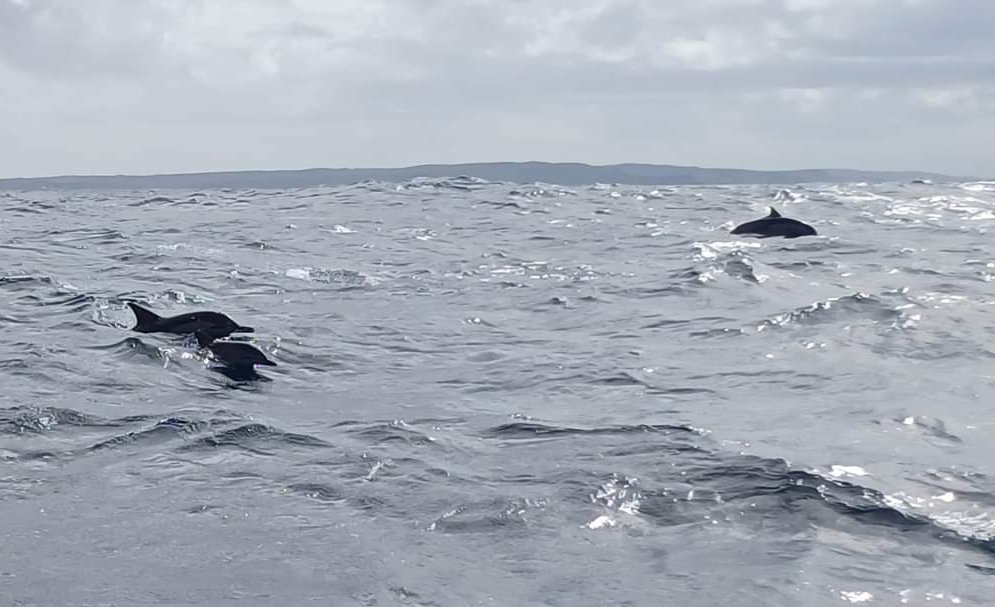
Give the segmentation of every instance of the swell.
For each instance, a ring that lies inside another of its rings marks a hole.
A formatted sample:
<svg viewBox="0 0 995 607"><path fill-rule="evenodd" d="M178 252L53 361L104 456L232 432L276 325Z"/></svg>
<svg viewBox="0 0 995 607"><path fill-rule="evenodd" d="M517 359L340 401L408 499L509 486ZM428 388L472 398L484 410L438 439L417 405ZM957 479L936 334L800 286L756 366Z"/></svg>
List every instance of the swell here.
<svg viewBox="0 0 995 607"><path fill-rule="evenodd" d="M876 323L894 321L902 317L902 311L884 302L881 298L862 292L856 292L846 295L817 301L808 306L800 308L763 320L757 324L757 331L769 329L797 326L826 324L838 322L849 322L862 318L867 318Z"/></svg>
<svg viewBox="0 0 995 607"><path fill-rule="evenodd" d="M537 438L555 438L588 435L607 435L614 436L641 433L655 433L699 435L700 431L689 426L678 425L648 424L614 426L610 427L583 428L549 425L531 422L512 422L491 428L483 432L482 436L489 438L516 439Z"/></svg>
<svg viewBox="0 0 995 607"><path fill-rule="evenodd" d="M930 206L950 206L952 201L916 203L917 193L895 186L885 199L844 187L838 192L796 188L790 194L762 188L567 188L435 179L274 192L134 192L104 197L53 197L52 202L11 202L13 213L0 218L8 256L0 273L0 323L6 331L0 372L23 403L98 402L162 414L102 418L54 406L0 410L0 459L16 468L19 459L59 463L97 462L68 470L98 484L119 463L135 475L119 483L154 481L154 462L193 463L204 486L225 489L230 478L248 479L249 491L286 490L292 504L322 509L347 505L382 521L389 518L440 533L547 530L562 524L587 523L589 513L631 511L637 522L664 527L744 522L765 533L804 536L811 527L866 526L869 532L969 543L991 553L990 537L979 526L957 526L942 513L925 514L869 487L797 468L795 452L764 460L718 448L685 420L730 426L767 417L827 456L868 419L826 405L829 398L857 399L872 418L893 420L877 436L886 447L909 447L884 485L906 487L938 457L984 466L984 441L965 426L988 392L990 281L994 275L984 234L988 202L926 218ZM156 367L173 354L162 339L108 331L133 325L123 298L167 301L179 312L222 295L242 309L267 310L266 337L278 335L268 320L282 321L281 369L298 378L258 393L206 389L183 373L165 377ZM821 242L727 241L722 222L748 205L767 204L770 198L816 216L831 235ZM817 335L831 343L815 362L767 363L781 341ZM390 420L426 403L457 415L487 415L486 427L466 429L466 421ZM790 399L804 421L821 405L819 430L785 421L794 412L769 409L763 393ZM553 407L564 423L504 422L512 410L539 415ZM937 486L965 501L991 505L990 482L966 491ZM239 411L288 419L301 416L324 420L296 433L287 422L255 419ZM967 297L973 307L922 299L935 290ZM223 404L231 410L173 410L174 403ZM895 442L895 414L910 443ZM869 376L881 377L889 392L875 391ZM880 327L870 339L850 328ZM743 407L712 407L718 398ZM919 329L906 322L923 312ZM796 517L797 528L775 526Z"/></svg>
<svg viewBox="0 0 995 607"><path fill-rule="evenodd" d="M995 539L983 529L957 528L947 523L943 514L929 515L902 507L894 498L872 488L792 467L784 460L728 453L705 445L706 435L691 426L655 424L585 428L529 422L513 422L491 428L482 433L485 438L499 440L512 450L516 444L532 449L539 443L553 441L570 443L569 451L580 453L589 448L611 457L619 457L633 465L635 457L649 465L666 457L666 466L644 480L644 486L632 492L630 507L653 523L666 526L679 525L721 518L732 512L747 512L756 507L756 517L770 517L802 511L809 524L834 525L832 518L819 513L829 511L858 524L879 527L893 533L921 532L938 541L969 545L988 553L995 553ZM581 478L591 472L577 470L572 478Z"/></svg>
<svg viewBox="0 0 995 607"><path fill-rule="evenodd" d="M7 459L68 461L106 452L146 460L149 452L199 458L221 451L238 451L254 458L288 458L284 472L257 477L266 486L283 486L291 493L324 504L348 503L362 512L407 518L424 490L447 478L450 485L458 480L462 502L454 506L445 493L420 498L424 506L443 510L427 529L444 533L491 532L511 525L522 530L530 525L528 513L544 510L551 500L563 502L558 508L584 508L583 492L590 493L592 502L613 509L628 503L632 513L656 525L672 526L722 518L732 512L754 512L758 518L802 513L811 524L836 526L827 511L858 524L886 529L889 533L924 533L936 540L964 543L988 553L995 553L995 540L984 533L947 525L943 515L927 515L902 507L897 501L872 488L793 468L783 460L730 453L707 446L705 433L688 425L650 424L580 427L517 420L477 431L486 449L475 448L479 457L492 458L485 445L491 444L507 457L516 450L527 450L503 465L491 460L472 467L478 471L500 464L501 476L460 473L461 465L449 460L441 477L431 462L442 445L421 428L428 425L439 426L440 421L422 420L413 424L353 421L336 424L354 448L386 450L394 455L378 458L365 470L356 467L353 456L331 462L309 455L333 450L333 443L313 435L290 432L221 410L214 415L184 413L106 418L67 408L20 407L0 409L0 437L23 437L18 440L2 439ZM604 466L633 465L639 461L658 464L639 489L629 481L626 499L616 491L597 490L582 480L596 478ZM541 501L518 494L521 488L538 484L552 488ZM316 480L321 469L339 472L329 480ZM354 484L365 478L367 483L378 478L389 486ZM476 499L465 500L472 486L483 492ZM431 452L415 457L416 452L427 447ZM443 420L442 424L461 424L460 420ZM590 459L591 453L602 453L604 458ZM56 444L43 439L61 437Z"/></svg>
<svg viewBox="0 0 995 607"><path fill-rule="evenodd" d="M243 450L258 455L273 455L299 448L326 448L331 445L318 437L284 431L266 424L245 420L224 410L218 411L221 415L206 416L194 414L150 415L136 415L117 418L105 418L67 408L18 406L0 410L0 435L35 435L38 439L57 438L77 443L61 450L60 456L69 460L92 453L117 450L126 447L141 450L165 446L175 453L194 453L224 449ZM90 439L94 431L111 431L96 440ZM24 453L31 453L36 445L30 440Z"/></svg>

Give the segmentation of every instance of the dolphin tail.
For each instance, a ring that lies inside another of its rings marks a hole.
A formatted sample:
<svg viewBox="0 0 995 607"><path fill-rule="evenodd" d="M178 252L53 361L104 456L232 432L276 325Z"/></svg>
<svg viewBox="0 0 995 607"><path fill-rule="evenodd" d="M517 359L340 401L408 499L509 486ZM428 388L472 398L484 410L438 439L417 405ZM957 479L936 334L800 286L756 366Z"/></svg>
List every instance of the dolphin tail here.
<svg viewBox="0 0 995 607"><path fill-rule="evenodd" d="M162 318L153 312L138 305L132 302L126 302L136 316L136 324L132 329L137 332L151 332L155 331Z"/></svg>

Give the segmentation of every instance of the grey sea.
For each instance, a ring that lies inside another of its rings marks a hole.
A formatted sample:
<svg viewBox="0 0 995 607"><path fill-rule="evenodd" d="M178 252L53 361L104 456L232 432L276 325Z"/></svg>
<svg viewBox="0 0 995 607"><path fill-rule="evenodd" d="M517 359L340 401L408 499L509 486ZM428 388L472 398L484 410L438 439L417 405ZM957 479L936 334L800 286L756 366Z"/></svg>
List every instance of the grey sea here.
<svg viewBox="0 0 995 607"><path fill-rule="evenodd" d="M991 605L995 597L995 183L814 184L793 186L564 187L451 178L290 190L6 191L0 199L0 604L17 606L272 605L592 606L597 605ZM266 380L233 381L186 336L136 333L129 300L165 315L216 309L257 330L241 335L277 363L259 370ZM729 235L734 225L766 215L769 207L815 226L818 237L760 240Z"/></svg>

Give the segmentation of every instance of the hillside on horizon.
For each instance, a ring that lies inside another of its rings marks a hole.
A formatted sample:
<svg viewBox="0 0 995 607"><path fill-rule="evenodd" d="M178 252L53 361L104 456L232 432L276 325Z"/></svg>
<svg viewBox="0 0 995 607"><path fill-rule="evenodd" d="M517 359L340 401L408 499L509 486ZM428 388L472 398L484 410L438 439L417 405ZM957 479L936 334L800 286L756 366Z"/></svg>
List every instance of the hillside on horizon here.
<svg viewBox="0 0 995 607"><path fill-rule="evenodd" d="M479 162L452 164L429 164L395 168L319 168L292 170L256 170L140 175L75 175L0 179L0 190L65 189L186 189L241 188L274 189L345 185L366 181L403 182L418 178L451 178L463 176L492 181L522 183L540 182L568 186L608 183L631 185L694 185L831 183L852 182L905 182L913 180L958 181L975 179L920 171L876 171L852 169L803 169L775 171L630 163L607 165L593 165L581 163L527 162Z"/></svg>

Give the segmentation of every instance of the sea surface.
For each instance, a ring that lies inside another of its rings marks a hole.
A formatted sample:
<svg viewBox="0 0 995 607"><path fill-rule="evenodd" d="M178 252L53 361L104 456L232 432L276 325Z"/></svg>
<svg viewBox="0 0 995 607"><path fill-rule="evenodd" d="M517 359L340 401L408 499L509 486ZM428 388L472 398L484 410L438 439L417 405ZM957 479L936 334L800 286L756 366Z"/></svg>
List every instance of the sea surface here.
<svg viewBox="0 0 995 607"><path fill-rule="evenodd" d="M828 184L796 186L636 187L602 184L576 188L457 178L280 191L0 191L0 604L17 606L256 605L464 606L729 605L992 605L995 594L995 183ZM217 372L189 337L136 333L130 300L166 316L210 308L256 328L247 338L279 365L259 369L269 381L236 382ZM762 240L730 236L733 225L766 215L769 206L817 227L818 237Z"/></svg>

